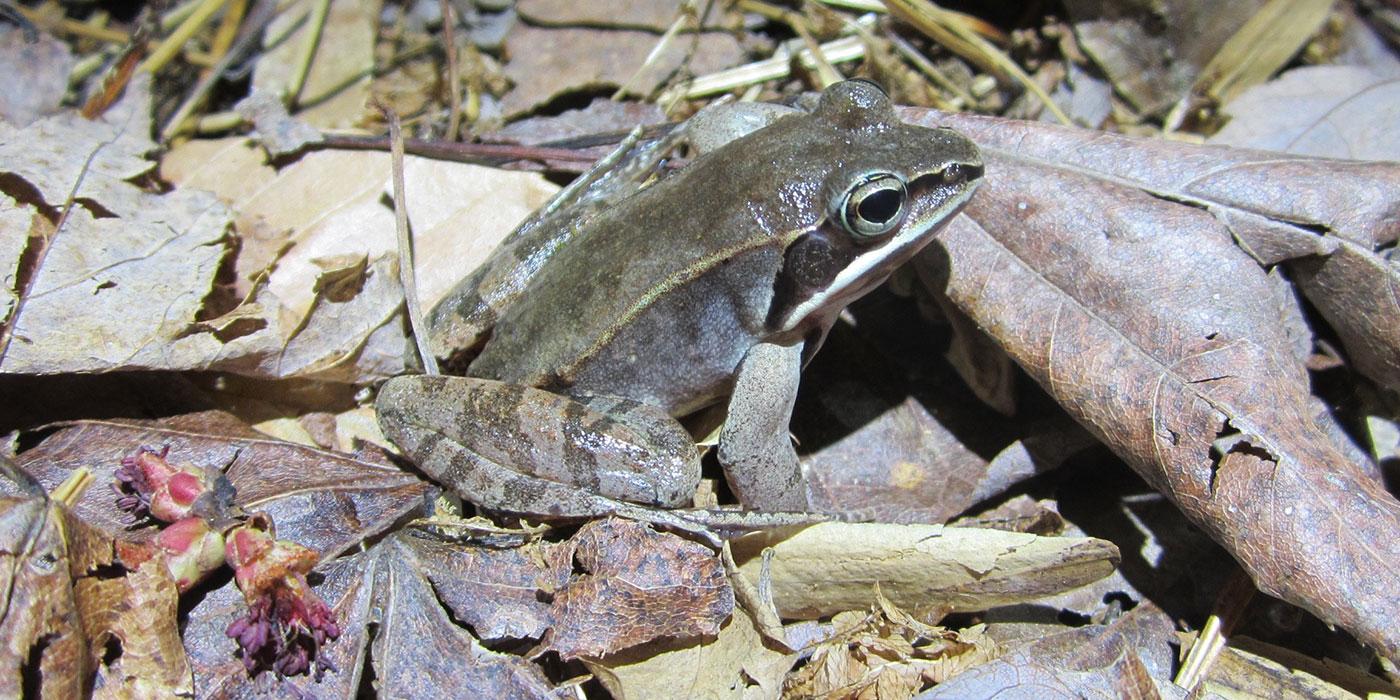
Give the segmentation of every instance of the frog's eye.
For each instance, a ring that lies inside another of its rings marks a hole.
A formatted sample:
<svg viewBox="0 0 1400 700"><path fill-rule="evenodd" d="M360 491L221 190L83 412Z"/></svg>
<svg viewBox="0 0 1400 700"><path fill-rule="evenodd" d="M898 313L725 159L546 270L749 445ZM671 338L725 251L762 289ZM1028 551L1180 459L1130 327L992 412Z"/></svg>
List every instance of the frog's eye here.
<svg viewBox="0 0 1400 700"><path fill-rule="evenodd" d="M907 192L904 182L894 174L875 174L864 177L848 190L840 210L841 225L849 232L860 238L873 238L887 234L899 226L905 215Z"/></svg>

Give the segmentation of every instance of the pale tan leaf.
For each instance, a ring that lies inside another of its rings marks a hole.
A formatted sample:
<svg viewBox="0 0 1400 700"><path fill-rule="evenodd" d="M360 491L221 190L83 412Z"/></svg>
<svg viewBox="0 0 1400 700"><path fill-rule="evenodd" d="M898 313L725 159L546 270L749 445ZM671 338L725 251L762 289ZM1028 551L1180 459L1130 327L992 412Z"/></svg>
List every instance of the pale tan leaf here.
<svg viewBox="0 0 1400 700"><path fill-rule="evenodd" d="M1048 537L991 530L922 525L823 523L792 532L761 532L733 541L735 561L750 580L759 580L763 548L773 547L771 571L774 602L784 618L811 619L841 611L866 609L876 602L875 584L894 605L914 612L934 609L977 610L1035 599L1094 581L1112 572L1118 561L1118 550L1112 543L1092 538Z"/></svg>
<svg viewBox="0 0 1400 700"><path fill-rule="evenodd" d="M283 349L248 359L239 371L264 376L313 376L325 380L358 381L402 372L405 347L392 208L387 204L390 173L387 153L315 151L276 172L263 164L259 152L244 140L226 140L214 143L190 142L169 155L163 172L177 182L210 188L239 213L239 231L249 237L236 264L240 288L255 293L253 302L210 324L235 323L246 313L268 324ZM518 221L546 201L556 188L537 175L408 157L405 166L408 207L414 237L420 294L426 308L449 290L454 280L479 263Z"/></svg>
<svg viewBox="0 0 1400 700"><path fill-rule="evenodd" d="M700 697L716 699L779 698L784 676L797 660L796 654L783 652L766 645L749 614L740 607L714 639L694 639L653 644L621 652L601 660L584 659L584 663L616 700L629 700L662 697Z"/></svg>

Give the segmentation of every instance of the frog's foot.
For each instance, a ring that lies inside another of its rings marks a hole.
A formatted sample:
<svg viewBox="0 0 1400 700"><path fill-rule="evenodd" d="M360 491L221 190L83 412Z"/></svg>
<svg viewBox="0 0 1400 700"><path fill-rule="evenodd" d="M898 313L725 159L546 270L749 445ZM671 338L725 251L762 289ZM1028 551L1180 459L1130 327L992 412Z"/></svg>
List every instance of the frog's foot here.
<svg viewBox="0 0 1400 700"><path fill-rule="evenodd" d="M801 366L802 344L791 346L762 343L752 347L742 361L729 407L729 414L720 435L718 456L731 488L745 507L763 511L803 512L811 510L807 483L788 432L788 423L795 401Z"/></svg>

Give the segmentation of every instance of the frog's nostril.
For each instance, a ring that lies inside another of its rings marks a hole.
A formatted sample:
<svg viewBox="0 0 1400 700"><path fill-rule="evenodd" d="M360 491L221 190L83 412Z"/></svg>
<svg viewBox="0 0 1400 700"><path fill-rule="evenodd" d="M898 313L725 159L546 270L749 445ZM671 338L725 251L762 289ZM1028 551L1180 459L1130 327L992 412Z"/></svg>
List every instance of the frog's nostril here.
<svg viewBox="0 0 1400 700"><path fill-rule="evenodd" d="M944 184L956 184L968 182L982 177L984 167L980 164L958 163L954 163L946 167L941 174L941 179Z"/></svg>

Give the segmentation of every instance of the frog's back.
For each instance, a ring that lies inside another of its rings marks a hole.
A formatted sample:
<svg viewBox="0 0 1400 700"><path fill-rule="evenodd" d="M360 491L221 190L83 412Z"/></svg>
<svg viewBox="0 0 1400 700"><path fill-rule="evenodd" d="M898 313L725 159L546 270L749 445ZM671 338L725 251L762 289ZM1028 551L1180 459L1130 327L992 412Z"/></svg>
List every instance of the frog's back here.
<svg viewBox="0 0 1400 700"><path fill-rule="evenodd" d="M469 369L470 374L554 389L627 396L678 412L699 406L727 393L731 374L748 348L766 335L765 322L781 262L785 235L812 223L813 214L800 207L773 206L786 189L796 191L790 202L809 198L820 182L771 176L793 166L793 149L787 146L779 126L740 140L600 214L530 282L522 299L502 315L488 344ZM767 174L742 178L730 174L756 172Z"/></svg>
<svg viewBox="0 0 1400 700"><path fill-rule="evenodd" d="M574 393L607 393L640 400L679 414L729 394L738 362L758 342L792 344L823 333L845 304L874 286L930 239L930 234L967 202L982 166L974 144L953 132L902 124L879 88L849 81L828 88L814 112L784 117L695 161L689 167L586 221L528 283L521 298L501 313L490 340L468 370L473 375Z"/></svg>

